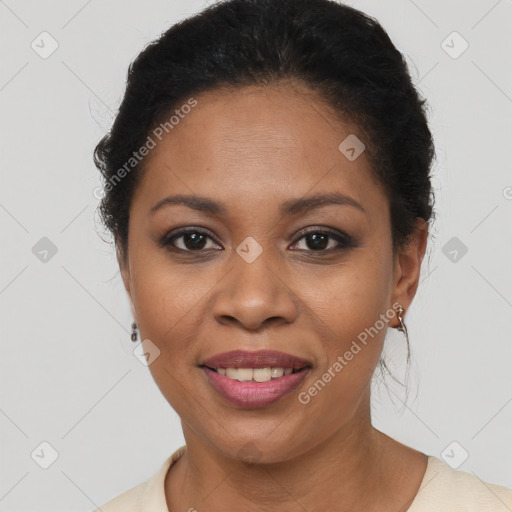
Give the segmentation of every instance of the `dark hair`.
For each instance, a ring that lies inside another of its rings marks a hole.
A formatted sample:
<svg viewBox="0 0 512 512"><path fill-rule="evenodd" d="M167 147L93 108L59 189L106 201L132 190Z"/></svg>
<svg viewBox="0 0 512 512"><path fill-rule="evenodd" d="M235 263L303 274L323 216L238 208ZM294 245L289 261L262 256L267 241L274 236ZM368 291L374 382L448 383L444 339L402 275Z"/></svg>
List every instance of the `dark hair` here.
<svg viewBox="0 0 512 512"><path fill-rule="evenodd" d="M424 103L412 83L405 60L377 21L354 8L328 0L223 0L209 7L200 13L176 24L147 46L129 66L125 94L112 127L95 148L94 160L105 181L105 194L99 207L103 223L114 236L116 245L125 258L128 247L128 227L130 202L144 166L143 160L127 173L126 164L144 143L152 130L170 116L175 108L201 92L220 88L288 82L304 84L344 119L357 127L363 135L373 171L383 186L389 199L393 249L406 242L418 217L429 221L433 213L433 195L429 173L434 155L433 140L427 124ZM124 165L123 180L118 178Z"/></svg>

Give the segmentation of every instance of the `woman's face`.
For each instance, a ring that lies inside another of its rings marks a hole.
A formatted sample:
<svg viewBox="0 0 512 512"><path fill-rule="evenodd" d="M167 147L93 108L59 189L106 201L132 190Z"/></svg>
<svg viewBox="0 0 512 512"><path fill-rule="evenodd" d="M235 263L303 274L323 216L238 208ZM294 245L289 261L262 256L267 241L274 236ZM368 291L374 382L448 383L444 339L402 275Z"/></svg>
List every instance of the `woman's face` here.
<svg viewBox="0 0 512 512"><path fill-rule="evenodd" d="M306 452L343 429L369 424L369 384L380 355L387 327L398 325L392 304L398 300L406 310L414 294L424 246L407 259L393 258L388 202L380 185L373 177L364 151L360 156L339 144L352 134L364 139L357 129L333 117L321 102L288 86L250 87L235 91L219 90L196 96L197 105L159 138L147 159L146 170L133 198L130 211L128 265L121 265L124 282L132 302L142 341L150 340L150 371L166 399L181 417L185 439L193 437L231 457L244 458L257 453L262 462L281 461ZM234 350L255 351L264 349L277 350L306 360L310 364L298 386L267 405L237 405L215 390L202 363L217 354ZM220 205L217 211L193 208L169 201L152 210L162 199L175 195L200 196ZM334 202L284 209L286 205L321 194L339 194L351 198L343 204ZM175 234L190 227L194 233L173 238ZM159 245L167 235L167 246Z"/></svg>

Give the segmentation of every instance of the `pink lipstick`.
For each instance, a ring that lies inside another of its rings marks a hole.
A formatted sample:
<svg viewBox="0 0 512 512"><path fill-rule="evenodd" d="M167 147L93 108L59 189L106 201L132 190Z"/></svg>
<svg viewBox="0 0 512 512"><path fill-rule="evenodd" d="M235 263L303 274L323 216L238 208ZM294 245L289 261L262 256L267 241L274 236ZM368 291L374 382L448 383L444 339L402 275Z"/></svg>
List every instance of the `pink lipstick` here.
<svg viewBox="0 0 512 512"><path fill-rule="evenodd" d="M249 408L263 407L278 401L300 385L308 374L312 366L311 362L303 358L280 352L271 350L249 351L237 350L216 355L203 361L199 366L205 374L213 388L224 398L236 407Z"/></svg>

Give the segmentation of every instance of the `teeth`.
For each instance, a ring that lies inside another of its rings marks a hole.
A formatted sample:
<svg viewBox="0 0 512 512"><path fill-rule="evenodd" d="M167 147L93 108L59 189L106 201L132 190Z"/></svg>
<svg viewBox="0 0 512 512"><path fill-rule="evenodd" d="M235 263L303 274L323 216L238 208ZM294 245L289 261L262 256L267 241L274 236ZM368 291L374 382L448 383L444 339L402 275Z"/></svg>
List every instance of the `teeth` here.
<svg viewBox="0 0 512 512"><path fill-rule="evenodd" d="M293 373L293 368L271 367L266 367L264 368L259 368L255 369L249 368L218 368L217 371L220 375L224 375L232 379L240 381L268 382L272 379L281 377Z"/></svg>

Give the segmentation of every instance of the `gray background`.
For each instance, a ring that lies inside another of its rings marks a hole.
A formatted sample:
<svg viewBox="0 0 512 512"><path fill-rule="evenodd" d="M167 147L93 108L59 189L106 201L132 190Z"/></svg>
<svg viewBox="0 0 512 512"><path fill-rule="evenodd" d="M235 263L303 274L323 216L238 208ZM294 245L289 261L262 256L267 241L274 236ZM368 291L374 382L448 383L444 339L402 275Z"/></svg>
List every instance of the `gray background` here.
<svg viewBox="0 0 512 512"><path fill-rule="evenodd" d="M109 128L123 92L128 64L145 45L176 21L201 9L205 0L169 1L84 0L60 1L0 0L0 173L0 217L2 240L0 247L1 382L0 419L0 511L89 510L151 476L183 441L179 419L159 392L147 368L131 353L134 346L129 338L131 316L112 249L94 211L99 203L94 191L101 181L92 161L93 146ZM378 18L408 60L414 81L428 100L438 156L434 172L438 216L429 243L419 290L407 317L413 357L408 385L409 396L388 377L388 391L376 374L372 409L375 426L406 444L458 464L458 469L474 473L484 480L512 487L512 389L510 321L512 316L512 175L510 163L512 94L511 47L512 1L370 0L350 3ZM403 337L389 328L386 355L398 378L405 378ZM58 49L45 60L30 46L45 30L58 42ZM52 454L48 442L59 456L47 470L41 467ZM463 41L452 33L456 30L470 45L462 55ZM58 252L42 253L49 245L48 238Z"/></svg>

